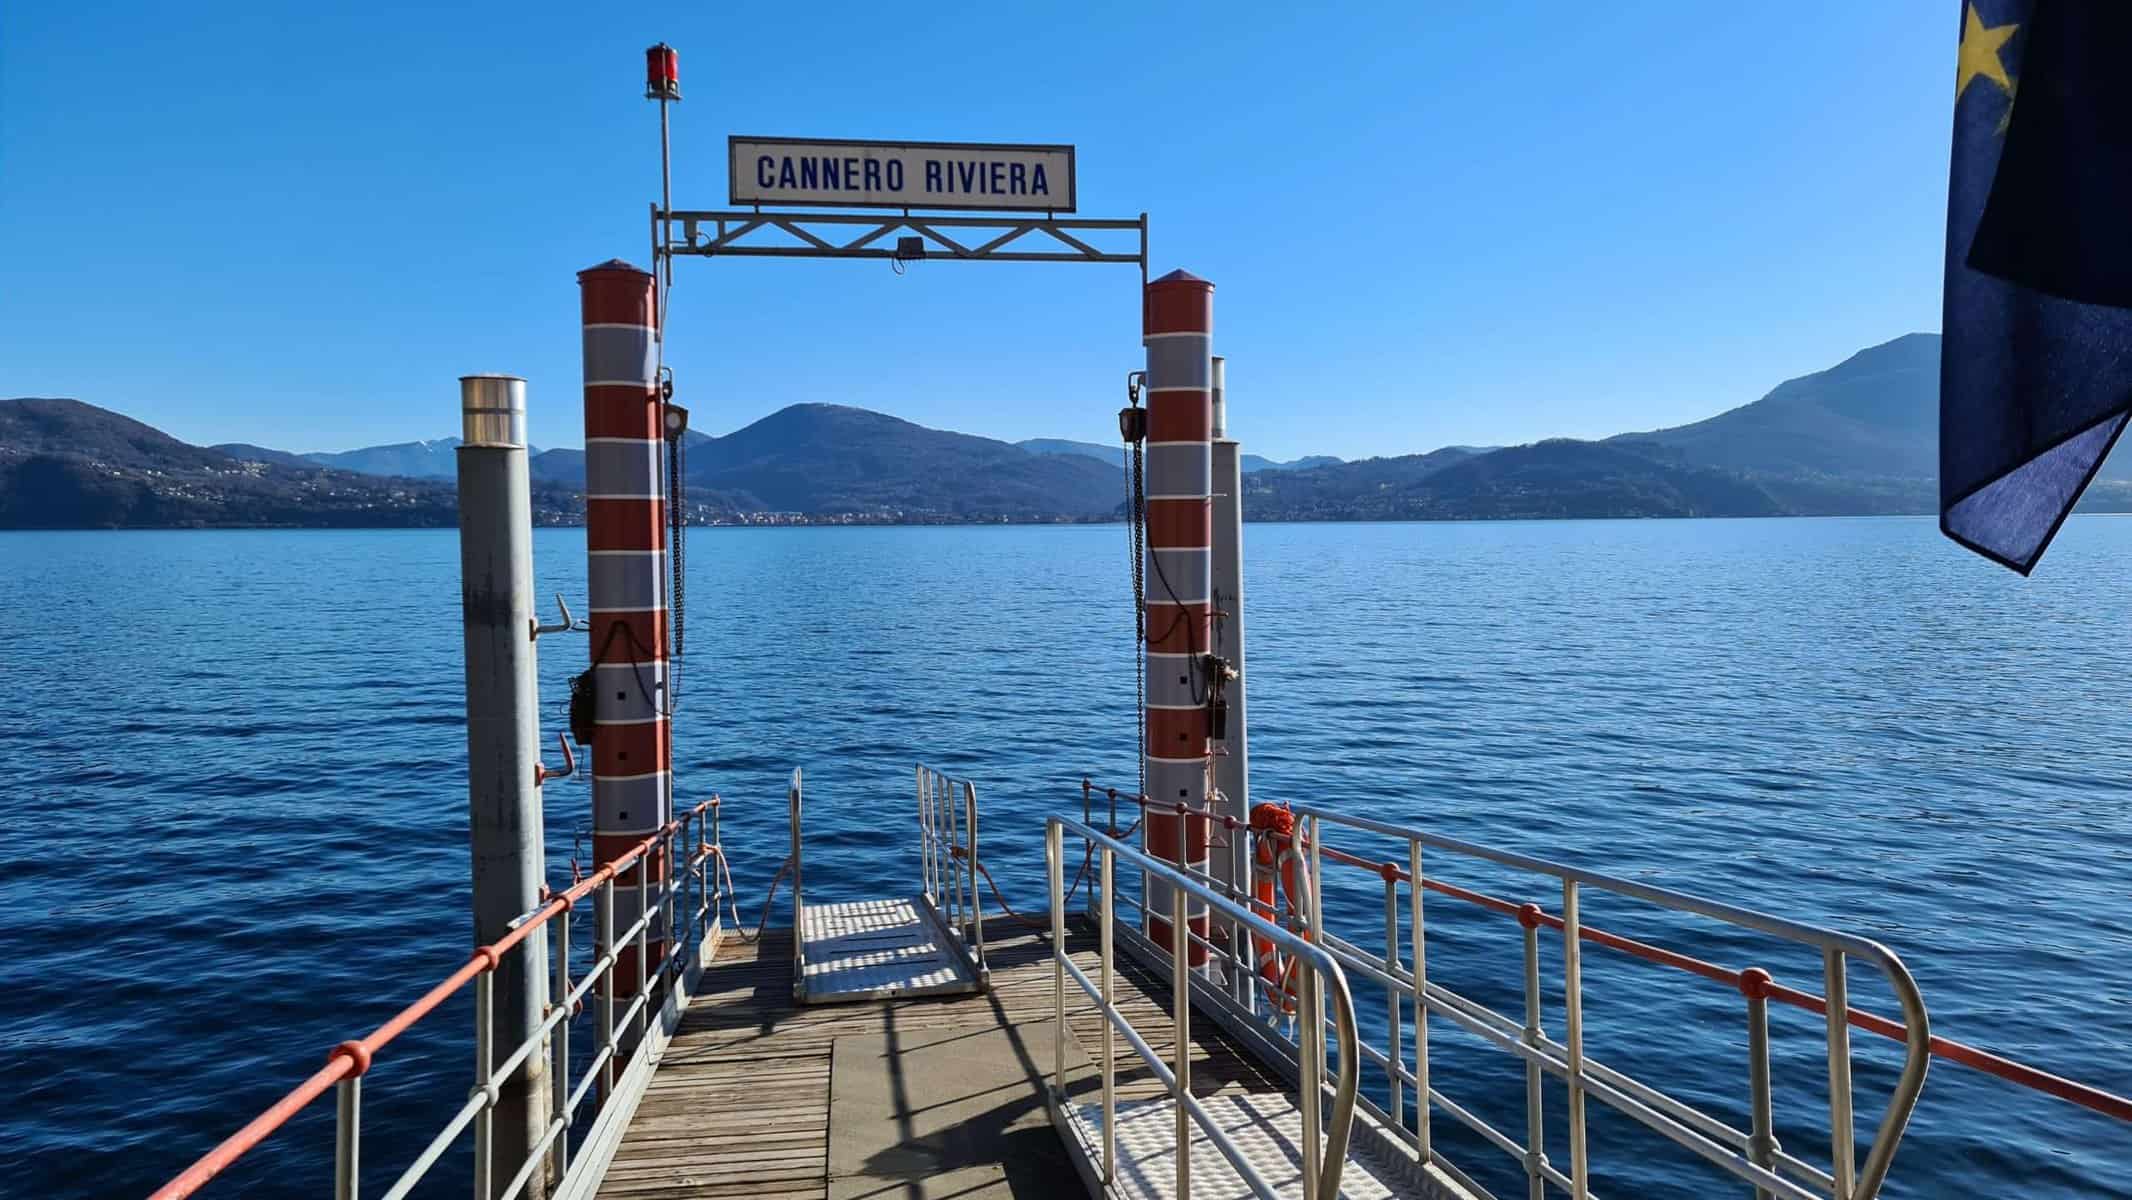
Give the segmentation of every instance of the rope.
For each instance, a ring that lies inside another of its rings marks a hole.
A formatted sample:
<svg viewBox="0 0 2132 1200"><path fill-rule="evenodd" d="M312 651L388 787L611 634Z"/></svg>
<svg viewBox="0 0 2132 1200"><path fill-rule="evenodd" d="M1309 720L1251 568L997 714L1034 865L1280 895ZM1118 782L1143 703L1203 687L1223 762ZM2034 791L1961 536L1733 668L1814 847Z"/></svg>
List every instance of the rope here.
<svg viewBox="0 0 2132 1200"><path fill-rule="evenodd" d="M994 901L1005 915L1026 927L1037 929L1051 929L1051 921L1031 918L1019 912L1006 902L988 869L980 862L975 866L991 888Z"/></svg>
<svg viewBox="0 0 2132 1200"><path fill-rule="evenodd" d="M1048 930L1051 926L1050 921L1031 918L1015 910L1005 899L996 881L980 860L974 864L978 872L983 875L992 892L994 901L1004 914L1027 927ZM1084 856L1084 860L1071 886L1063 893L1062 904L1069 903L1088 877L1094 854L1094 846L1090 845ZM1129 837L1140 825L1140 820L1135 820L1132 825L1114 836L1121 841ZM966 852L960 846L953 851L957 858L966 857Z"/></svg>
<svg viewBox="0 0 2132 1200"><path fill-rule="evenodd" d="M760 941L767 927L771 912L771 906L778 888L792 866L792 859L787 855L770 884L763 904L762 915L753 935L748 933L737 906L737 890L733 883L729 863L721 848L717 855L721 874L735 930L745 942L753 944Z"/></svg>

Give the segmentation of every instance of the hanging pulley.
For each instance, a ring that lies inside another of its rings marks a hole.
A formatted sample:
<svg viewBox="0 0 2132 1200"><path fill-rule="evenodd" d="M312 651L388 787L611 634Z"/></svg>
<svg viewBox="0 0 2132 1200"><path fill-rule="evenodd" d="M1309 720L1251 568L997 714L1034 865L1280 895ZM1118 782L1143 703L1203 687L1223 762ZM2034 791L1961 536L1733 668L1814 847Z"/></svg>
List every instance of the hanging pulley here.
<svg viewBox="0 0 2132 1200"><path fill-rule="evenodd" d="M1119 426L1122 440L1129 445L1135 445L1145 441L1147 434L1147 411L1140 406L1140 393L1145 377L1145 371L1128 372L1127 381L1129 405L1118 413Z"/></svg>

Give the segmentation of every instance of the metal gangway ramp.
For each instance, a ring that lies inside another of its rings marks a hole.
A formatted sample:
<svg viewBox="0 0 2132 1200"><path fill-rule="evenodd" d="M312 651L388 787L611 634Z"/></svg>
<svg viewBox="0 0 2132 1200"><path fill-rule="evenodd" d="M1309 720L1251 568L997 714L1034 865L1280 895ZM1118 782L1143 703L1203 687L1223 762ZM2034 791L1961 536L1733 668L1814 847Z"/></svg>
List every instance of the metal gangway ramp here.
<svg viewBox="0 0 2132 1200"><path fill-rule="evenodd" d="M809 904L804 888L802 771L794 769L789 790L793 908L793 995L799 1004L829 1004L979 992L989 986L976 876L979 870L975 785L919 764L915 770L919 834L920 891L908 897Z"/></svg>

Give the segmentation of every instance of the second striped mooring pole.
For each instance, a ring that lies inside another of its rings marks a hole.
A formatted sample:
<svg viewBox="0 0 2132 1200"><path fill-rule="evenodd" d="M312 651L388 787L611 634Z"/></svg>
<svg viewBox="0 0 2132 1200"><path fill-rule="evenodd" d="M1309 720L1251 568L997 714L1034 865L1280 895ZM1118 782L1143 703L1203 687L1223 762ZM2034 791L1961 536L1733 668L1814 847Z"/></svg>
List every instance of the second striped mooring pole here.
<svg viewBox="0 0 2132 1200"><path fill-rule="evenodd" d="M1177 270L1147 285L1143 310L1147 392L1145 620L1145 769L1149 803L1145 818L1145 845L1154 856L1204 873L1208 870L1209 821L1166 811L1178 804L1202 813L1207 809L1211 722L1208 702L1213 682L1204 677L1204 656L1210 651L1212 511L1211 282ZM1170 888L1151 879L1147 891L1146 933L1161 947L1172 944ZM1206 915L1188 916L1188 930L1203 939L1208 933ZM1188 957L1194 966L1205 963L1205 944L1195 943Z"/></svg>

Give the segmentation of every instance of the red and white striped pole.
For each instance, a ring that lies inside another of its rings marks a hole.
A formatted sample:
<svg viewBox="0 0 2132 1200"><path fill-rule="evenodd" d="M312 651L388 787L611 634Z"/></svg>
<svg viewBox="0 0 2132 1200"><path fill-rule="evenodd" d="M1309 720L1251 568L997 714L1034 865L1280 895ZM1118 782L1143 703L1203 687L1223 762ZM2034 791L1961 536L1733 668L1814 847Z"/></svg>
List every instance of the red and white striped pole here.
<svg viewBox="0 0 2132 1200"><path fill-rule="evenodd" d="M1143 339L1147 350L1145 739L1148 794L1145 843L1152 855L1205 873L1208 867L1209 821L1175 813L1176 804L1200 813L1207 810L1211 723L1208 704L1213 684L1206 676L1204 657L1210 650L1212 514L1211 485L1211 313L1213 284L1179 270L1146 285ZM1152 880L1147 890L1147 933L1159 946L1171 946L1171 903L1170 888ZM1208 934L1206 915L1188 917L1189 931L1203 938ZM1188 957L1193 966L1205 962L1205 945L1195 943Z"/></svg>
<svg viewBox="0 0 2132 1200"><path fill-rule="evenodd" d="M619 259L579 272L583 328L589 625L595 692L592 774L594 860L609 862L670 820L671 735L667 683L666 514L663 490L661 397L657 377L657 315L653 276ZM639 872L650 904L655 908L669 868L664 856L653 854L619 877L613 889L613 928L620 937L638 918ZM615 996L634 996L640 968L634 943L621 947L612 979ZM648 935L642 969L647 979L662 961L666 931L655 924Z"/></svg>

